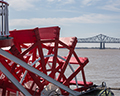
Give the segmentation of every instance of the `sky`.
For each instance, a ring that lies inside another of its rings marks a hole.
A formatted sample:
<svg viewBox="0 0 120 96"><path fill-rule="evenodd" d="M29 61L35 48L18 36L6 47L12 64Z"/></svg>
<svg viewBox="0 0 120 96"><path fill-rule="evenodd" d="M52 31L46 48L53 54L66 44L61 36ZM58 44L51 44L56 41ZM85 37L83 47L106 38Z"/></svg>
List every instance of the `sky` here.
<svg viewBox="0 0 120 96"><path fill-rule="evenodd" d="M103 34L111 37L120 38L120 0L3 0L9 3L9 30L20 29L29 29L37 27L43 27L58 26L61 28L60 35L62 37L72 37L76 36L78 38L86 38L95 36L99 34Z"/></svg>

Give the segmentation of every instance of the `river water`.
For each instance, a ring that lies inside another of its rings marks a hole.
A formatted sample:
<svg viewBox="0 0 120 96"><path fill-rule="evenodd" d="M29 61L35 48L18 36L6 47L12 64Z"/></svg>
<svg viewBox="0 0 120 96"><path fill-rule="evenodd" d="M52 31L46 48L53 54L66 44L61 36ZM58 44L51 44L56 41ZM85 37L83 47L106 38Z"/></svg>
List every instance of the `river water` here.
<svg viewBox="0 0 120 96"><path fill-rule="evenodd" d="M107 87L116 88L120 88L120 50L118 49L106 49L102 50L98 49L75 49L76 52L79 57L88 57L89 61L89 62L85 67L85 73L87 81L91 81L95 84L96 84L100 85L103 81L106 82L107 86ZM66 56L68 52L66 49L60 49L59 51L59 55ZM119 91L117 90L113 90L113 91L115 95L116 96L120 96L120 89Z"/></svg>

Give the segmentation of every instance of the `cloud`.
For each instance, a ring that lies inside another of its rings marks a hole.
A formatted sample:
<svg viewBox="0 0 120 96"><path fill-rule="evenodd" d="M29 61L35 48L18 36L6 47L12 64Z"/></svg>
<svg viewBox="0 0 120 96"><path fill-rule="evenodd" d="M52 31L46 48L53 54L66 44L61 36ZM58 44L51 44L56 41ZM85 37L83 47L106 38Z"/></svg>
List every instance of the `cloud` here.
<svg viewBox="0 0 120 96"><path fill-rule="evenodd" d="M52 2L55 0L48 0L46 1Z"/></svg>
<svg viewBox="0 0 120 96"><path fill-rule="evenodd" d="M28 8L33 8L34 7L33 2L37 1L39 0L6 0L10 5L11 8L13 8L18 11L25 10L30 9Z"/></svg>
<svg viewBox="0 0 120 96"><path fill-rule="evenodd" d="M100 24L105 23L119 23L120 21L120 16L113 16L115 15L111 16L113 15L109 16L111 15L94 14L85 14L85 15L77 17L69 18L39 18L23 19L11 19L10 22L10 28L22 28L31 27L40 26L44 26L59 25L68 26L74 24L87 23L91 24L90 23Z"/></svg>
<svg viewBox="0 0 120 96"><path fill-rule="evenodd" d="M75 2L75 0L6 0L6 3L7 1L10 5L10 7L18 11L29 10L32 8L35 8L35 6L39 7L37 4L35 5L35 2L42 4L44 4L45 3L48 7L48 4L53 4L54 3L57 4L65 4L63 5L67 4L71 4ZM49 2L54 2L52 3ZM46 3L46 1L47 1L47 2Z"/></svg>
<svg viewBox="0 0 120 96"><path fill-rule="evenodd" d="M120 12L120 0L111 0L109 1L108 1L106 5L102 6L101 9L103 9L113 11Z"/></svg>
<svg viewBox="0 0 120 96"><path fill-rule="evenodd" d="M104 6L100 9L110 10L108 11L113 11L120 12L120 8L115 7L117 6L111 5L106 5Z"/></svg>
<svg viewBox="0 0 120 96"><path fill-rule="evenodd" d="M82 1L81 1L83 5L92 5L90 4L91 0L84 0Z"/></svg>
<svg viewBox="0 0 120 96"><path fill-rule="evenodd" d="M81 3L83 6L89 6L94 4L98 2L99 1L101 0L82 0Z"/></svg>
<svg viewBox="0 0 120 96"><path fill-rule="evenodd" d="M57 1L58 2L64 4L70 4L75 2L75 0L46 0L49 2Z"/></svg>
<svg viewBox="0 0 120 96"><path fill-rule="evenodd" d="M71 4L75 2L75 0L63 0L64 3L65 4ZM61 0L61 1L62 1L62 0Z"/></svg>
<svg viewBox="0 0 120 96"><path fill-rule="evenodd" d="M81 4L82 8L84 6L89 6L93 5L100 6L99 8L98 6L98 8L106 10L113 11L120 12L120 0L81 0ZM103 5L101 5L101 4L102 4Z"/></svg>
<svg viewBox="0 0 120 96"><path fill-rule="evenodd" d="M90 6L96 4L97 6L97 3L100 3L98 2L102 0L82 0L78 1L72 0L43 0L45 1L41 0L6 0L10 5L10 7L18 11L29 10L32 8L35 8L35 6L39 7L37 4L35 5L36 2L42 4L46 3L47 7L48 5L49 4L53 4L53 3L48 3L50 2L54 2L56 4L58 4L62 6L63 5L77 3L82 2L80 3L82 7L83 6ZM120 0L107 0L105 1L103 0L101 1L105 3L101 3L105 5L101 6L101 9L115 11L119 12L120 10L120 6L119 8L120 4Z"/></svg>

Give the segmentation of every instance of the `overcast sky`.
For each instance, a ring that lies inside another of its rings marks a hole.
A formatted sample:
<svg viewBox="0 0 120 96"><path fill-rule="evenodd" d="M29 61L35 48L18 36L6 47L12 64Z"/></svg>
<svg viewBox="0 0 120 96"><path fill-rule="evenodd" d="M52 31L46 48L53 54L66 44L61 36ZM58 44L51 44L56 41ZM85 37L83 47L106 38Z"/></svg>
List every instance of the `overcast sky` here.
<svg viewBox="0 0 120 96"><path fill-rule="evenodd" d="M101 34L107 35L111 37L115 37L120 38L120 0L4 0L9 3L9 23L10 27L9 28L10 30L17 29L26 29L38 27L44 27L55 26L59 26L61 29L61 34L60 32L61 37L67 37L76 36L79 38L84 38L91 37L96 35Z"/></svg>

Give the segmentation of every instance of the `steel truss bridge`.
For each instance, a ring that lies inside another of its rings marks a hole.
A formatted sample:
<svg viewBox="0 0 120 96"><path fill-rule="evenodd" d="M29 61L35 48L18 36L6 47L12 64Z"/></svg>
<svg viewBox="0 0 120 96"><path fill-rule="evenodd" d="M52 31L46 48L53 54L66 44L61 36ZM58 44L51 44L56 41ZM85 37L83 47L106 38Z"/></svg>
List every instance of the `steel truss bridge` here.
<svg viewBox="0 0 120 96"><path fill-rule="evenodd" d="M78 43L100 43L100 49L105 49L105 43L120 43L120 38L115 38L111 37L101 34L91 37L87 38L78 38Z"/></svg>

